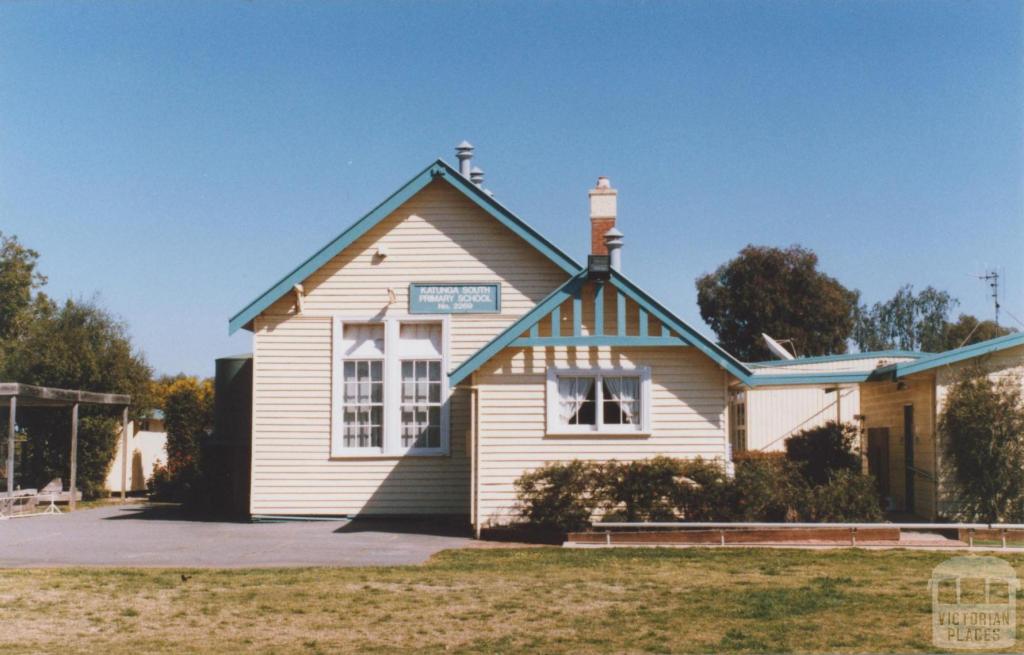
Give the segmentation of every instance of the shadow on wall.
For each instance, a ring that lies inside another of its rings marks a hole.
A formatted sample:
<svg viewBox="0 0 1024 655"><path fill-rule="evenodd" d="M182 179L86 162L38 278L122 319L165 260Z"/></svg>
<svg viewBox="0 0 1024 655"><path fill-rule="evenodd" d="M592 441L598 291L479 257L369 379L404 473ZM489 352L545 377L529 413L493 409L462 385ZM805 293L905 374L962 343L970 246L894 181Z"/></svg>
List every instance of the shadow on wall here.
<svg viewBox="0 0 1024 655"><path fill-rule="evenodd" d="M464 385L453 390L450 401L451 430L449 455L436 456L407 456L385 461L391 468L369 494L356 519L372 517L383 525L400 517L408 519L412 531L433 534L432 530L439 530L438 534L449 534L455 525L468 528L470 501L470 461L468 449L470 416L469 407L470 398L468 388ZM377 469L376 463L352 459L350 471L360 468ZM351 479L353 489L370 483L361 471ZM340 488L345 486L345 482L334 483ZM328 494L339 489L324 489ZM359 526L344 529L358 530Z"/></svg>
<svg viewBox="0 0 1024 655"><path fill-rule="evenodd" d="M139 492L146 491L146 478L143 467L142 452L136 449L132 454L130 491L134 492Z"/></svg>
<svg viewBox="0 0 1024 655"><path fill-rule="evenodd" d="M357 517L334 531L338 534L367 533L376 533L466 537L472 537L472 530L467 517L462 517L447 515L441 515L433 517L414 516L400 517Z"/></svg>

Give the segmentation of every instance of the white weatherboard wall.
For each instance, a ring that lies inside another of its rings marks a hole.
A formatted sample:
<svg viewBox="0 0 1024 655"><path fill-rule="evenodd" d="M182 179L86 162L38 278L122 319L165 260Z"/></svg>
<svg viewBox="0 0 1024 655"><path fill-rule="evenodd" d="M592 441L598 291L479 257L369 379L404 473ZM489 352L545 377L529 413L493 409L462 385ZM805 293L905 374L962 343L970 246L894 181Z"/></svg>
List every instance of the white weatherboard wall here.
<svg viewBox="0 0 1024 655"><path fill-rule="evenodd" d="M501 283L501 312L497 314L454 314L450 321L450 368L454 368L567 279L566 274L525 242L445 183L439 180L425 188L304 281L304 313L296 316L294 296L289 293L254 320L254 391L251 513L261 515L416 514L468 514L470 509L469 408L469 393L465 383L451 392L450 454L441 456L375 456L334 458L330 457L332 342L332 316L373 318L406 314L409 283ZM388 253L383 259L375 254L382 245ZM389 289L396 299L389 304Z"/></svg>
<svg viewBox="0 0 1024 655"><path fill-rule="evenodd" d="M746 394L747 412L747 450L776 451L785 450L785 440L795 433L820 426L837 419L836 393L808 387L747 390ZM841 398L839 412L842 422L852 422L860 411L860 394L857 385L848 385L841 388Z"/></svg>
<svg viewBox="0 0 1024 655"><path fill-rule="evenodd" d="M994 380L1007 379L1024 384L1024 345L993 353L984 357L968 360L937 368L936 375L938 412L941 412L949 388L955 381L958 374L968 367L974 365L980 365L988 372L988 376Z"/></svg>
<svg viewBox="0 0 1024 655"><path fill-rule="evenodd" d="M730 376L695 348L556 348L506 349L478 370L474 376L478 391L478 493L481 525L510 523L516 516L515 480L524 473L548 463L565 462L575 459L596 461L644 459L660 455L683 458L727 459L726 414ZM650 367L652 432L646 436L626 435L549 436L546 429L545 400L546 368L552 366L571 368L606 367Z"/></svg>

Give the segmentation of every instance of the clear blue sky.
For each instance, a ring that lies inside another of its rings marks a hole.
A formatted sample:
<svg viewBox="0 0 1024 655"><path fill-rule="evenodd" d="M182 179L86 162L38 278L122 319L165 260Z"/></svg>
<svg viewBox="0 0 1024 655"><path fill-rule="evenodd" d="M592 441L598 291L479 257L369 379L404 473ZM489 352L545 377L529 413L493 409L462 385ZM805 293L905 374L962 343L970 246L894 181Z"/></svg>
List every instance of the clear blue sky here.
<svg viewBox="0 0 1024 655"><path fill-rule="evenodd" d="M135 341L159 372L212 373L214 357L250 350L249 333L227 338L227 318L438 156L453 162L452 145L469 138L498 198L575 257L584 257L588 243L587 189L603 174L619 189L626 271L654 295L707 333L696 306L694 278L727 260L746 244L802 244L820 253L822 269L874 301L890 297L900 284L933 285L959 297L963 310L991 318L987 288L969 275L994 266L1004 272L1004 307L1024 321L1024 45L1024 10L1020 2L689 2L669 3L225 2L8 2L0 5L0 228L40 251L52 296L97 297L127 322Z"/></svg>

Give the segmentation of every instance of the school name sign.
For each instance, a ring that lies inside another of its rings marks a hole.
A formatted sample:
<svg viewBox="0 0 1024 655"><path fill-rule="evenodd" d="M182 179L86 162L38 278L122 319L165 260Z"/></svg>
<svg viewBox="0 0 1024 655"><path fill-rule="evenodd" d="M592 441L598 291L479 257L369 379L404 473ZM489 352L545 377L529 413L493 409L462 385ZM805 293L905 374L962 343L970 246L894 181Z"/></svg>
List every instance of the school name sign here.
<svg viewBox="0 0 1024 655"><path fill-rule="evenodd" d="M410 285L409 300L409 313L432 313L436 314L453 313L496 313L500 311L500 285L496 283L471 284L434 283L430 284L414 283Z"/></svg>

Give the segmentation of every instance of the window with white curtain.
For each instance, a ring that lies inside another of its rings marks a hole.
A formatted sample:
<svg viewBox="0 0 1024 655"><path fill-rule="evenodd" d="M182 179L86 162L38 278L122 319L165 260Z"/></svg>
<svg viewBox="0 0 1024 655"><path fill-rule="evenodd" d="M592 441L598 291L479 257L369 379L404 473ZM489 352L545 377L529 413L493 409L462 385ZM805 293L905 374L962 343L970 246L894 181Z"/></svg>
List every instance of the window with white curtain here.
<svg viewBox="0 0 1024 655"><path fill-rule="evenodd" d="M362 449L379 450L383 447L385 333L383 324L348 324L343 326L342 353L342 388L343 416L341 430L343 448L348 449Z"/></svg>
<svg viewBox="0 0 1024 655"><path fill-rule="evenodd" d="M599 433L620 434L649 433L650 381L649 369L556 369L548 369L547 389L548 399L548 433L555 434Z"/></svg>
<svg viewBox="0 0 1024 655"><path fill-rule="evenodd" d="M403 448L422 449L435 449L441 447L442 384L441 374L442 362L442 327L435 323L402 323L399 332L399 344L401 364L401 444Z"/></svg>
<svg viewBox="0 0 1024 655"><path fill-rule="evenodd" d="M447 385L445 345L447 329L444 319L417 318L392 318L363 322L341 319L334 320L335 351L331 454L335 456L352 456L410 454L444 454L448 449Z"/></svg>

